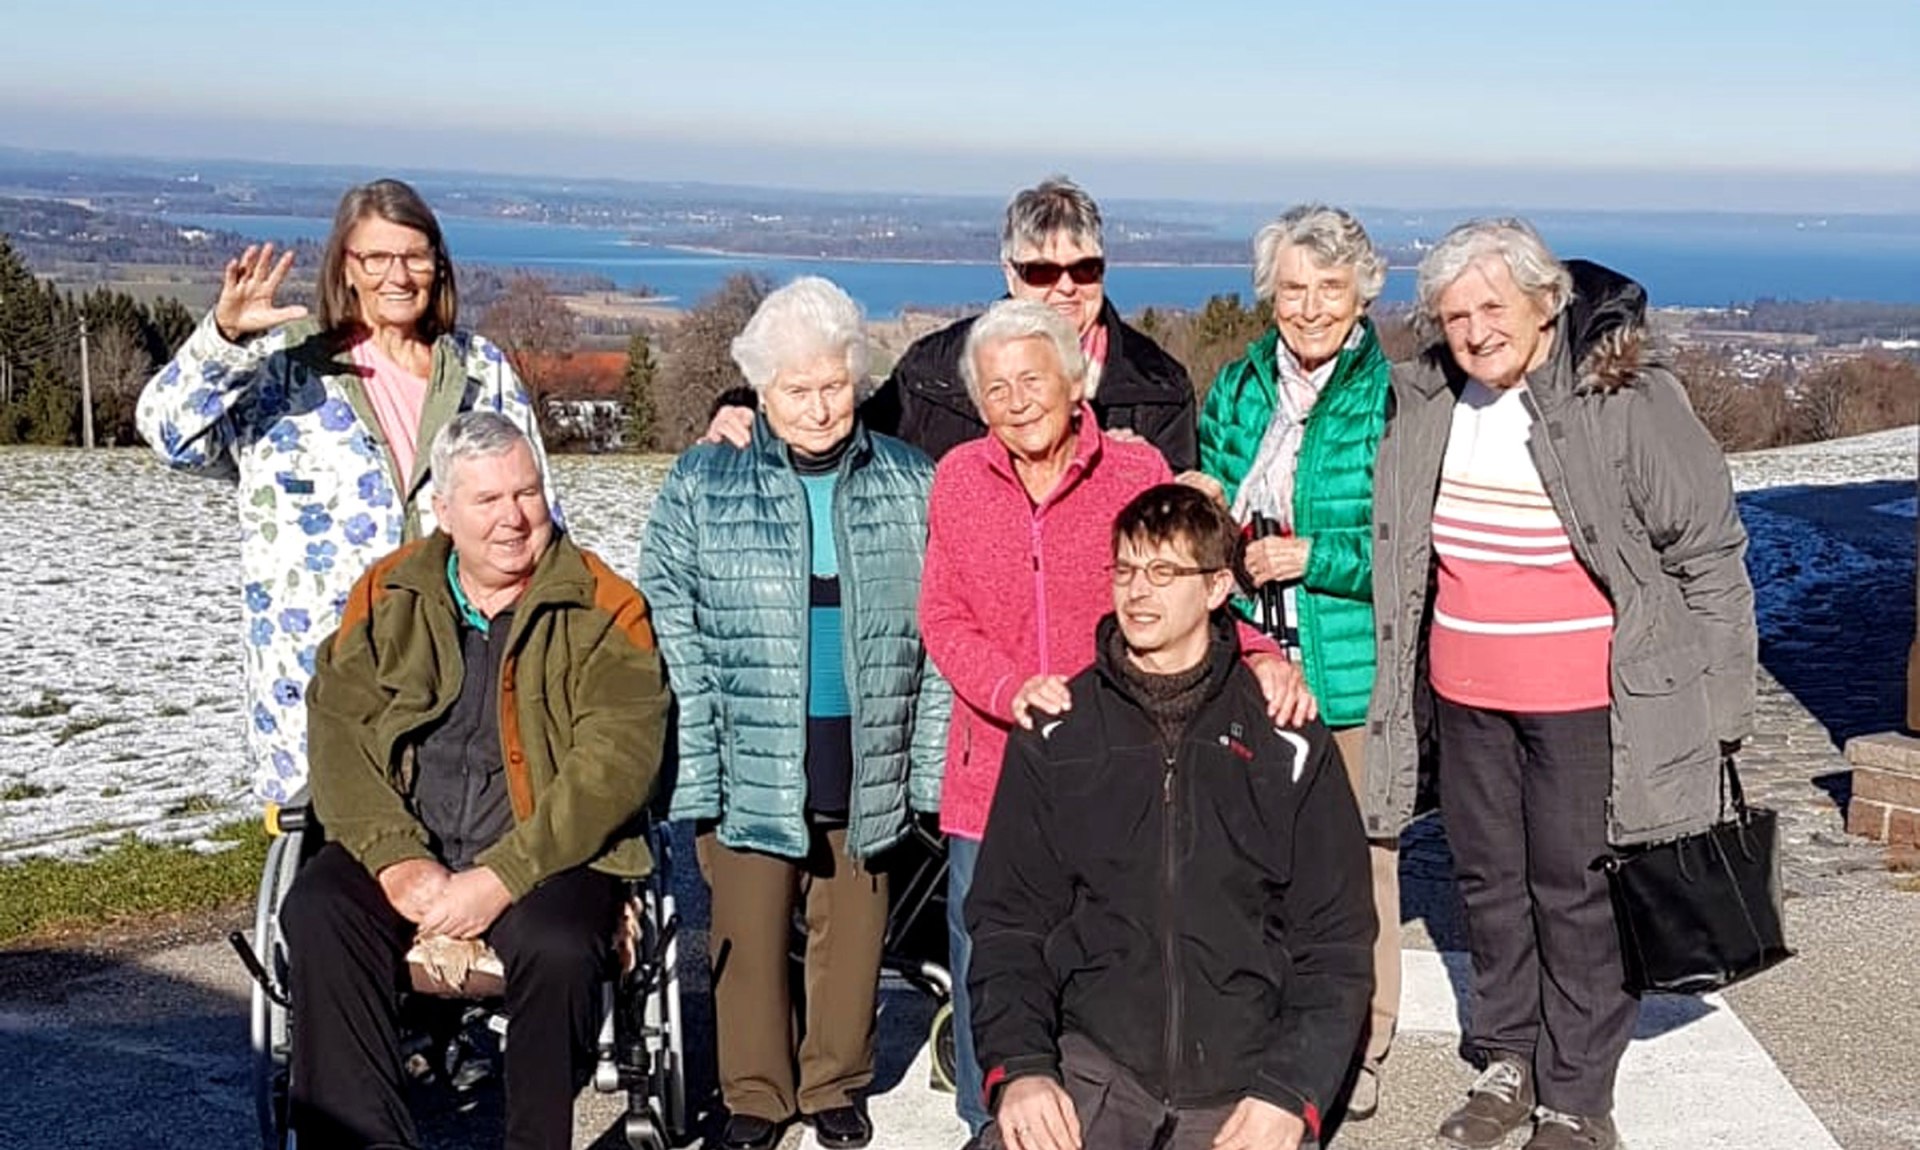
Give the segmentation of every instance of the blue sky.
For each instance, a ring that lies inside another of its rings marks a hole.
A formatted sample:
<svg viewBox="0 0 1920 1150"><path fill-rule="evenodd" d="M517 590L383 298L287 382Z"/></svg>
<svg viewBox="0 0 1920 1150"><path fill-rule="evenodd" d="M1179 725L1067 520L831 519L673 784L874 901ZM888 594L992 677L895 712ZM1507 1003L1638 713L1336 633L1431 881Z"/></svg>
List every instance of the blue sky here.
<svg viewBox="0 0 1920 1150"><path fill-rule="evenodd" d="M810 187L995 193L1057 167L1110 195L1272 199L1311 195L1413 205L1459 199L1550 206L1698 206L1920 210L1920 3L1915 0L1521 2L1517 0L1395 0L1317 5L1106 0L1097 4L1001 0L798 3L559 0L274 3L0 0L0 144L161 154L744 182Z"/></svg>

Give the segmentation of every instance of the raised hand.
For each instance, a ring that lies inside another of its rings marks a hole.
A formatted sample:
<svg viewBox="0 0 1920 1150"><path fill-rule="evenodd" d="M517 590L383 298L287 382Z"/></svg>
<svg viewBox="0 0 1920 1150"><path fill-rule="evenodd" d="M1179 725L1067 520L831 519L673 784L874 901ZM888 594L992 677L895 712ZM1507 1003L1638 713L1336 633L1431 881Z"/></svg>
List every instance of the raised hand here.
<svg viewBox="0 0 1920 1150"><path fill-rule="evenodd" d="M239 257L229 261L224 270L221 291L214 309L215 321L223 338L235 342L308 315L308 308L298 305L276 306L274 298L293 265L294 252L290 250L274 260L274 244L249 245Z"/></svg>

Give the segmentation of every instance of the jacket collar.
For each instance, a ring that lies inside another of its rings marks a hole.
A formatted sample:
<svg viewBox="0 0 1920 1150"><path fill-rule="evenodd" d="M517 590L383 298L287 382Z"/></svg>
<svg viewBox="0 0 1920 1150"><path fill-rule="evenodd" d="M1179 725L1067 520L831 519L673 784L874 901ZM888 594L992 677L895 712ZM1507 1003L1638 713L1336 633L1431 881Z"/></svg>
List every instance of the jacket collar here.
<svg viewBox="0 0 1920 1150"><path fill-rule="evenodd" d="M1370 369L1382 355L1375 327L1370 317L1363 315L1358 322L1358 339L1351 338L1338 354L1335 367L1322 391L1330 392L1347 380ZM1269 324L1262 335L1248 344L1247 359L1258 378L1270 394L1277 394L1278 380L1278 357L1283 353L1277 328Z"/></svg>
<svg viewBox="0 0 1920 1150"><path fill-rule="evenodd" d="M1224 690L1228 678L1240 663L1241 655L1237 627L1229 610L1224 608L1213 612L1209 620L1209 641L1205 659L1208 665L1206 693L1209 699L1216 697ZM1114 691L1145 710L1147 705L1134 691L1129 678L1117 664L1114 651L1123 645L1115 641L1119 628L1117 616L1110 612L1104 615L1097 626L1094 665L1098 673Z"/></svg>
<svg viewBox="0 0 1920 1150"><path fill-rule="evenodd" d="M562 530L556 527L552 541L541 559L525 592L514 605L517 632L521 620L534 614L534 609L555 606L592 606L594 581L580 550ZM386 590L403 590L433 602L455 618L458 610L448 579L449 562L453 551L450 535L438 528L384 573L383 586Z"/></svg>
<svg viewBox="0 0 1920 1150"><path fill-rule="evenodd" d="M791 447L773 431L764 412L757 412L754 420L750 449L762 463L785 469L792 469ZM840 463L840 474L844 475L865 462L873 453L872 439L863 422L856 413L853 429L849 434L850 441Z"/></svg>
<svg viewBox="0 0 1920 1150"><path fill-rule="evenodd" d="M1106 437L1090 404L1083 399L1076 412L1076 441L1074 455L1070 460L1060 482L1048 497L1047 502L1055 502L1094 467L1104 452ZM989 469L1009 482L1019 485L1020 481L1014 468L1011 454L988 427L984 435L991 447L986 454Z"/></svg>
<svg viewBox="0 0 1920 1150"><path fill-rule="evenodd" d="M1554 345L1546 362L1528 376L1528 391L1551 400L1561 394L1610 393L1635 384L1646 361L1646 289L1630 278L1589 260L1565 260L1574 288L1556 323ZM1422 373L1413 381L1416 389L1430 396L1445 386L1457 393L1465 384L1465 373L1459 369L1442 338L1424 349L1420 359L1434 370Z"/></svg>

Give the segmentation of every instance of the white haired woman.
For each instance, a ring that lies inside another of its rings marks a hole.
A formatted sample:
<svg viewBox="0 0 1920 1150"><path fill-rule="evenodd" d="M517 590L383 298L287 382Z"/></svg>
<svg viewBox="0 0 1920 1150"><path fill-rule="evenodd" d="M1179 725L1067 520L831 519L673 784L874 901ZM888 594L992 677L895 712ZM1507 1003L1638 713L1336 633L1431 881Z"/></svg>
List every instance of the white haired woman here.
<svg viewBox="0 0 1920 1150"><path fill-rule="evenodd" d="M1058 175L1016 193L1005 210L1000 253L1007 298L1037 301L1059 312L1077 336L1088 369L1081 390L1101 427L1141 438L1157 448L1173 469L1191 468L1195 461L1194 390L1185 368L1150 337L1125 322L1105 294L1106 260L1101 212L1093 198L1072 181ZM896 434L940 461L951 449L984 435L986 427L960 380L964 348L977 316L934 331L911 344L885 382L862 404L861 419L874 429ZM744 408L717 411L707 435L744 446L747 421Z"/></svg>
<svg viewBox="0 0 1920 1150"><path fill-rule="evenodd" d="M1353 214L1311 203L1292 208L1257 233L1253 246L1255 294L1270 307L1274 326L1217 375L1199 422L1201 484L1220 496L1249 534L1243 566L1250 584L1283 609L1265 623L1300 662L1325 723L1331 728L1357 799L1366 810L1365 725L1374 677L1374 623L1371 537L1374 459L1385 421L1390 369L1366 310L1385 284L1386 264ZM1380 1071L1394 1035L1400 995L1400 927L1397 842L1402 823L1375 809L1368 817L1374 903L1379 925L1374 951L1375 986L1369 1022L1346 1112L1350 1119L1370 1118L1378 1107ZM1252 599L1236 603L1251 614Z"/></svg>
<svg viewBox="0 0 1920 1150"><path fill-rule="evenodd" d="M955 703L941 804L942 827L948 836L949 886L948 909L957 1047L957 1107L976 1136L988 1123L983 1070L975 1063L967 979L971 947L962 913L1012 725L1032 726L1034 710L1057 714L1071 705L1066 680L1093 661L1097 622L1112 608L1111 584L1106 566L1114 517L1136 494L1172 476L1160 451L1145 443L1103 433L1083 395L1087 364L1077 332L1057 310L1035 300L1006 300L995 304L971 326L960 362L963 380L989 430L987 436L957 446L941 463L932 491L922 622L929 652L954 689ZM1282 721L1303 721L1312 714L1312 700L1274 646L1247 629L1243 636L1261 650L1249 660Z"/></svg>
<svg viewBox="0 0 1920 1150"><path fill-rule="evenodd" d="M1638 1013L1627 991L1605 878L1592 864L1610 849L1699 831L1718 817L1720 755L1751 731L1757 638L1741 528L1723 455L1691 411L1678 381L1646 348L1645 290L1620 275L1584 261L1559 262L1525 221L1498 218L1461 224L1425 256L1418 274L1416 321L1427 340L1423 352L1395 374L1393 412L1379 452L1375 493L1375 598L1381 620L1369 769L1372 788L1400 815L1413 805L1422 711L1437 738L1441 804L1470 935L1473 971L1467 1046L1486 1067L1438 1133L1450 1146L1492 1148L1531 1119L1527 1150L1611 1150L1619 1141L1611 1114L1615 1076Z"/></svg>
<svg viewBox="0 0 1920 1150"><path fill-rule="evenodd" d="M669 813L697 823L697 855L712 892L711 950L722 1092L729 1114L721 1145L736 1150L772 1147L795 1115L806 1117L823 1147L863 1147L873 1134L859 1097L873 1077L875 1002L887 908L887 880L867 863L906 834L911 811L937 810L950 695L924 654L917 613L933 465L918 449L863 428L854 412L866 382L867 347L859 308L832 282L809 276L769 294L733 345L734 358L760 399L750 446L700 445L680 456L653 506L639 571L679 709L679 760ZM795 903L805 906L805 1038L793 1048L787 955Z"/></svg>
<svg viewBox="0 0 1920 1150"><path fill-rule="evenodd" d="M249 742L256 792L268 801L285 801L304 786L307 770L305 693L321 639L335 629L349 589L374 560L435 527L432 478L425 449L439 429L464 410L497 411L525 431L543 478L547 468L529 397L499 348L459 327L455 274L438 221L415 190L396 179L352 187L341 197L318 273L318 316L275 301L294 261L290 251L276 259L272 244L249 248L227 264L215 307L167 365L144 386L135 411L140 433L170 468L238 481Z"/></svg>

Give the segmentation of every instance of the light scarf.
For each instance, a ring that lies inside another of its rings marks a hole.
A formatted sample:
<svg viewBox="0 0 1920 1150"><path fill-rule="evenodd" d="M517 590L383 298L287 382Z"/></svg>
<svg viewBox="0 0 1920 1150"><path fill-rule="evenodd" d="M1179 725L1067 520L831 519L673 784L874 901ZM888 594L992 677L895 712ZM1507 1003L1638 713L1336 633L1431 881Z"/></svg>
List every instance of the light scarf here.
<svg viewBox="0 0 1920 1150"><path fill-rule="evenodd" d="M1283 338L1275 338L1277 393L1274 413L1252 463L1238 491L1231 511L1237 522L1248 523L1255 512L1276 520L1282 533L1292 533L1295 478L1298 454L1308 415L1341 360L1339 354L1310 372L1303 369ZM1365 334L1363 324L1356 322L1342 348L1342 354L1356 347Z"/></svg>

